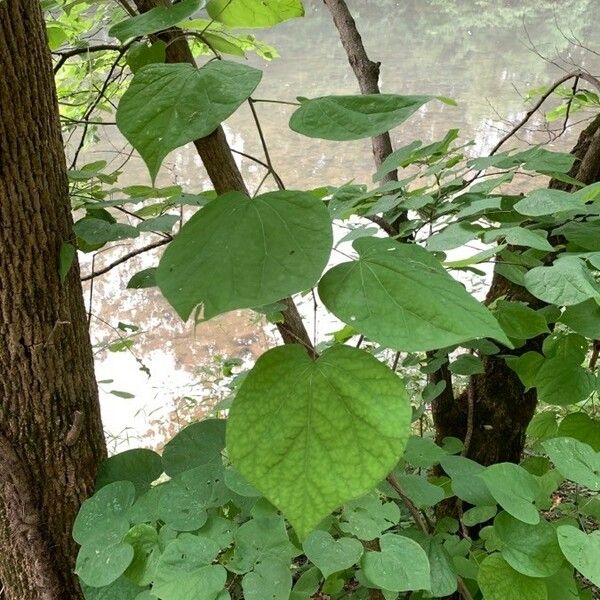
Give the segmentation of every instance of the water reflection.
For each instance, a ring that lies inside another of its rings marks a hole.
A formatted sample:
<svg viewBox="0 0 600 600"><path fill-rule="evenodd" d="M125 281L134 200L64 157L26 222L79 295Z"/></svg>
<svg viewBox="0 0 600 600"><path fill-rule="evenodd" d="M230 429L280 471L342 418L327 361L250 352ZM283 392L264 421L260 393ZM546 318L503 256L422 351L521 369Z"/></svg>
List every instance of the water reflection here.
<svg viewBox="0 0 600 600"><path fill-rule="evenodd" d="M427 142L442 137L450 127L460 127L463 139L474 139L473 154L483 154L503 135L507 121L515 121L524 113L522 92L554 80L571 62L598 71L600 58L567 41L566 36L594 44L600 29L595 0L512 2L445 0L380 1L354 0L350 2L371 58L382 62L381 83L384 92L445 95L457 100L459 108L432 102L392 135L396 145L418 138ZM100 385L104 420L112 447L134 446L158 442L164 434L183 423L191 413L204 410L227 392L212 367L217 357L236 357L249 364L273 341L254 315L239 310L195 327L181 323L155 290L129 291L124 288L133 273L156 264L158 253L146 253L96 279L92 297L92 334L96 344L116 339L118 322L132 323L141 328L130 351L114 353L103 350L96 354L98 380L114 380ZM282 58L266 64L254 57L249 62L264 69L264 76L256 97L292 100L298 95L311 97L331 93L356 93L357 87L328 14L320 0L306 1L307 17L258 34L278 48ZM291 107L274 104L259 104L258 109L276 168L289 188L308 188L351 181L370 182L372 171L369 141L340 144L304 138L286 128ZM167 158L157 185L177 183L193 193L210 188L206 175L193 148L184 148ZM227 123L228 138L235 149L263 158L256 131L248 107L242 107ZM89 159L109 158L115 165L121 163L125 140L110 126L100 144L88 151ZM149 176L139 157L132 157L119 184L149 184ZM251 189L257 187L265 171L253 162L241 157L238 162ZM96 266L100 266L124 250L120 248L97 257ZM555 65L543 60L530 48L533 43L539 53L562 57ZM544 133L525 132L526 141L544 140ZM557 148L571 146L573 134L551 146ZM135 394L134 398L118 398L111 389ZM304 302L303 309L312 320L312 301ZM82 258L84 272L91 268L89 255ZM322 323L318 334L325 335L333 327Z"/></svg>

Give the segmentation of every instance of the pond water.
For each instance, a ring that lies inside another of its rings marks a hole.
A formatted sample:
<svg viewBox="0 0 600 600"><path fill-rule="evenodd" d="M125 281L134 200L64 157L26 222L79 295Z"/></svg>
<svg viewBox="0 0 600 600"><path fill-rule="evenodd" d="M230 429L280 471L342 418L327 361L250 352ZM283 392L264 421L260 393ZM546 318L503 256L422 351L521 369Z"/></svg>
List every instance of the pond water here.
<svg viewBox="0 0 600 600"><path fill-rule="evenodd" d="M575 64L594 72L600 71L600 57L577 44L599 50L600 25L596 0L530 1L460 0L349 1L371 59L381 61L381 91L393 93L445 95L458 101L458 108L431 102L391 135L396 147L418 138L426 143L441 138L449 128L458 127L464 140L474 139L471 154L483 155L526 110L522 96L530 89L550 83ZM132 273L157 264L158 253L146 253L96 279L92 292L86 287L86 299L91 297L92 329L104 420L111 449L157 444L193 417L201 415L228 392L220 376L219 360L236 358L249 365L276 337L255 315L241 310L196 326L181 323L156 290L133 291L124 289ZM333 93L357 93L357 87L328 12L320 0L308 0L305 17L256 35L276 47L282 57L269 63L250 56L249 63L263 69L264 77L254 97L292 101L298 96L311 97ZM348 182L370 183L373 170L369 142L333 143L305 138L291 132L286 124L293 107L268 103L257 106L275 166L288 188L305 189ZM174 152L165 162L157 186L177 183L193 193L211 188L193 147ZM244 105L225 125L232 147L262 158L262 151L249 109ZM110 159L115 166L122 162L124 140L114 128L108 127L101 142L87 151L87 160ZM134 155L125 168L120 185L151 183L142 161ZM118 330L119 322L134 324L139 328L130 351L110 352L104 346L129 333ZM241 159L239 164L251 190L260 183L265 171L250 160ZM549 140L540 118L522 135L521 142ZM550 148L569 149L577 135L577 124ZM123 246L95 257L96 269L123 253ZM317 333L321 338L336 327L321 319ZM312 298L302 302L302 311L312 318ZM92 257L83 255L82 272L90 272ZM134 395L126 398L112 394L114 390Z"/></svg>

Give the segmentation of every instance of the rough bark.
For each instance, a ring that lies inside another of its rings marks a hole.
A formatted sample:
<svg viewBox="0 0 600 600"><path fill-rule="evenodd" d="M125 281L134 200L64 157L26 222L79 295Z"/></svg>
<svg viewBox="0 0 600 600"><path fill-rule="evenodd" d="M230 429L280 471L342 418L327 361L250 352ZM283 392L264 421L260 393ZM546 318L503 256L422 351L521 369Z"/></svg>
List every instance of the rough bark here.
<svg viewBox="0 0 600 600"><path fill-rule="evenodd" d="M220 194L231 191L237 191L248 194L245 183L232 154L222 127L218 127L213 133L206 137L193 141L216 192ZM284 343L300 343L313 353L313 346L297 308L292 298L287 298L282 301L286 307L283 313L284 321L277 326ZM196 65L188 43L181 30L174 28L160 33L156 36L167 44L166 59L168 63L187 63ZM140 14L159 6L171 6L171 0L133 0Z"/></svg>
<svg viewBox="0 0 600 600"><path fill-rule="evenodd" d="M96 469L105 452L90 341L76 261L63 284L59 279L58 260L61 244L73 239L66 170L51 63L39 1L35 0L6 0L0 3L0 579L3 587L3 600L62 600L82 597L73 570L76 546L71 537L72 524L81 502L91 493Z"/></svg>
<svg viewBox="0 0 600 600"><path fill-rule="evenodd" d="M526 392L519 378L507 365L503 358L495 356L483 357L484 373L473 377L470 383L473 402L473 432L467 456L484 465L500 462L519 462L524 448L526 428L534 414L537 403L537 396L535 388ZM445 368L430 376L433 383L445 378L447 382L446 391L435 400L432 406L437 442L450 435L465 440L469 411L468 390L455 399L451 389L449 374ZM569 174L587 184L600 180L600 115L582 132L572 152L578 158ZM495 272L486 300L488 304L504 295L508 300L527 301L534 309L543 306L542 302L532 297L525 289L510 282ZM529 340L523 347L513 350L503 349L501 354L521 355L529 351L540 352L543 336ZM572 186L553 179L549 186L555 189L570 190Z"/></svg>

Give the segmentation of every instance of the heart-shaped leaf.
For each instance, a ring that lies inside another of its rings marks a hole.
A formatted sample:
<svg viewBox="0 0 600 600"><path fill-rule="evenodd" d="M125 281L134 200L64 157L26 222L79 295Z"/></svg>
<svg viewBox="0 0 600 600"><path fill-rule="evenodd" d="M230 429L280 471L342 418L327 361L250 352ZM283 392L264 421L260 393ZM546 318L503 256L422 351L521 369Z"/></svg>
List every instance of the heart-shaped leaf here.
<svg viewBox="0 0 600 600"><path fill-rule="evenodd" d="M232 405L227 428L227 446L231 460L240 473L285 514L302 540L328 514L346 501L366 493L388 474L401 456L407 440L411 411L404 385L388 368L366 352L345 346L335 346L327 350L316 360L312 360L301 345L289 345L270 350L261 356L242 384Z"/></svg>
<svg viewBox="0 0 600 600"><path fill-rule="evenodd" d="M429 561L425 552L418 543L409 538L393 534L384 534L379 540L381 552L366 552L360 562L365 576L370 582L383 589L396 592L429 589L431 584Z"/></svg>
<svg viewBox="0 0 600 600"><path fill-rule="evenodd" d="M324 275L319 284L319 294L327 308L343 321L371 339L396 350L413 351L426 351L456 344L481 337L492 337L508 345L509 340L488 309L469 294L464 287L450 276L436 258L426 250L414 244L400 244L391 240L372 238L360 238L353 243L360 256L357 260L335 266Z"/></svg>
<svg viewBox="0 0 600 600"><path fill-rule="evenodd" d="M592 447L575 439L567 437L559 437L542 442L543 447L561 475L568 479L597 492L600 491L600 452L596 452Z"/></svg>
<svg viewBox="0 0 600 600"><path fill-rule="evenodd" d="M337 540L332 537L328 532L321 530L314 530L303 543L303 549L306 556L314 565L318 567L325 578L329 577L332 574L349 568L358 562L363 553L363 546L359 541L353 538L341 538Z"/></svg>
<svg viewBox="0 0 600 600"><path fill-rule="evenodd" d="M260 81L262 74L259 70L237 63L221 60L209 62L199 69L189 64L150 64L138 70L119 103L116 118L118 128L143 158L154 181L164 159L168 153L190 142L209 135L251 95Z"/></svg>
<svg viewBox="0 0 600 600"><path fill-rule="evenodd" d="M529 577L517 572L498 554L487 556L480 566L477 580L486 600L547 600L546 584L542 579Z"/></svg>
<svg viewBox="0 0 600 600"><path fill-rule="evenodd" d="M292 115L289 125L292 130L309 137L340 141L356 140L375 136L390 130L406 120L424 104L434 98L430 96L403 96L387 94L366 95L328 96L303 100L301 106Z"/></svg>
<svg viewBox="0 0 600 600"><path fill-rule="evenodd" d="M558 542L563 553L567 559L581 574L592 582L595 586L600 586L600 531L594 531L588 534L570 525L565 525L557 527Z"/></svg>
<svg viewBox="0 0 600 600"><path fill-rule="evenodd" d="M186 320L197 305L202 304L205 319L230 310L257 307L275 302L289 295L311 288L317 281L328 260L332 244L332 228L328 211L324 203L311 194L303 192L281 191L265 194L251 199L239 193L232 193L221 196L196 213L185 225L163 255L156 274L156 280L164 295L182 318Z"/></svg>

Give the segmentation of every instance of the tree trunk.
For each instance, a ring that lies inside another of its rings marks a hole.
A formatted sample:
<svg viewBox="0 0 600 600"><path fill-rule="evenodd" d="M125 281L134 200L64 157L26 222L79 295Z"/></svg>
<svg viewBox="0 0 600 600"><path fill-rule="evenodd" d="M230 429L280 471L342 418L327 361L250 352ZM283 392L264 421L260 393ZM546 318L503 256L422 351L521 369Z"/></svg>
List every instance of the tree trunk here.
<svg viewBox="0 0 600 600"><path fill-rule="evenodd" d="M446 366L430 377L431 382L446 380L446 389L433 403L433 414L438 444L444 437L451 436L464 440L469 429L471 435L467 456L484 465L500 462L519 462L524 448L526 429L533 416L537 403L537 395L535 389L525 392L524 387L515 372L508 367L504 359L496 356L483 357L485 373L472 377L468 390L455 399L453 394L450 375ZM587 185L600 180L600 116L597 116L581 134L572 152L578 158L569 174ZM525 289L512 283L495 272L486 300L487 304L504 295L507 300L526 301L534 308L541 308L544 304L530 295ZM523 347L516 350L503 349L502 354L520 355L530 351L540 352L543 336L529 340ZM573 186L553 179L548 187L570 191Z"/></svg>
<svg viewBox="0 0 600 600"><path fill-rule="evenodd" d="M74 240L64 157L50 55L39 1L35 0L5 0L0 3L0 578L4 600L61 600L82 598L73 568L77 548L71 537L72 524L81 502L91 493L97 464L106 455L87 322L76 259L63 284L59 279L58 264L61 243Z"/></svg>

